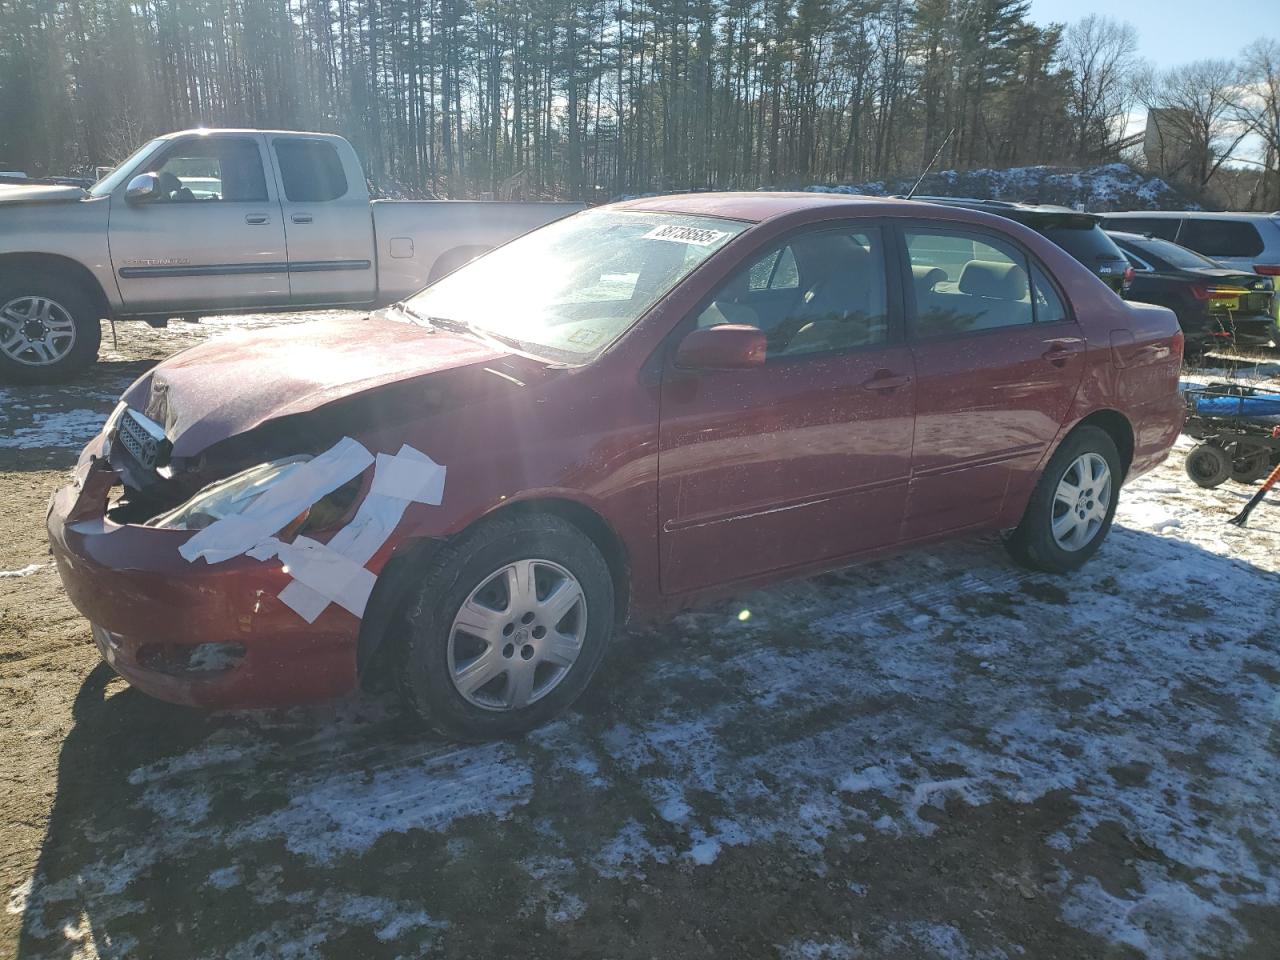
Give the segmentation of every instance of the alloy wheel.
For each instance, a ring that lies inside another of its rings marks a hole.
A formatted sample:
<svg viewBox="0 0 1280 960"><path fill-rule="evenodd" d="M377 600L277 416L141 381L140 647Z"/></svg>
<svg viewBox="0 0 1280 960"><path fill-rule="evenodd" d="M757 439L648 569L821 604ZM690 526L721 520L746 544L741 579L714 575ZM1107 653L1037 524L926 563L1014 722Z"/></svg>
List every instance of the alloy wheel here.
<svg viewBox="0 0 1280 960"><path fill-rule="evenodd" d="M1106 520L1111 503L1112 491L1111 471L1105 458L1096 453L1090 452L1077 457L1067 468L1055 492L1052 516L1052 534L1057 545L1065 551L1074 552L1084 548L1096 537Z"/></svg>
<svg viewBox="0 0 1280 960"><path fill-rule="evenodd" d="M525 559L506 565L483 579L462 604L452 622L448 643L448 671L455 689L468 703L487 710L509 711L522 709L544 697L563 681L582 652L587 627L587 608L584 590L574 574L558 564L543 559Z"/></svg>
<svg viewBox="0 0 1280 960"><path fill-rule="evenodd" d="M63 360L73 349L76 339L76 326L70 312L58 302L43 296L32 295L13 298L0 308L0 351L14 361L29 366L48 366Z"/></svg>

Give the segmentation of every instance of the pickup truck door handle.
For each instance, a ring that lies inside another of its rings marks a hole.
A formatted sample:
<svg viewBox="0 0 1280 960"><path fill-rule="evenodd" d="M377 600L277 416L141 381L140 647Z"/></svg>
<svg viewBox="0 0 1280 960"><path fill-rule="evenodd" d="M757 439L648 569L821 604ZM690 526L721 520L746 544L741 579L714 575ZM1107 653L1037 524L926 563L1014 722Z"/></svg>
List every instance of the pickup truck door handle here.
<svg viewBox="0 0 1280 960"><path fill-rule="evenodd" d="M896 389L905 386L910 383L912 378L907 375L895 375L887 369L877 370L873 377L863 382L861 387L870 391L884 391Z"/></svg>
<svg viewBox="0 0 1280 960"><path fill-rule="evenodd" d="M270 217L265 214L247 214L244 219L247 224L252 225L264 225L270 223Z"/></svg>
<svg viewBox="0 0 1280 960"><path fill-rule="evenodd" d="M298 224L305 224L313 222L313 215L299 213L291 215L291 221Z"/></svg>

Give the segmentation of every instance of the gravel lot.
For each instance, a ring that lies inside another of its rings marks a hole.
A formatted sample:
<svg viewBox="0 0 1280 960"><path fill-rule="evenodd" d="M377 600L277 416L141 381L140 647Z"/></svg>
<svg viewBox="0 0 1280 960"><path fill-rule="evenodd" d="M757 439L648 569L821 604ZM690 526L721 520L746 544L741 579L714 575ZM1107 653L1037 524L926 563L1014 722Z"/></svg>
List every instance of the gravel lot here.
<svg viewBox="0 0 1280 960"><path fill-rule="evenodd" d="M179 324L165 331L121 324L119 344L83 382L61 388L0 388L0 881L0 957L666 957L894 958L1275 957L1280 937L1280 576L1280 498L1260 508L1244 532L1224 524L1251 492L1233 483L1202 492L1181 472L1186 440L1164 467L1125 490L1116 529L1098 557L1079 574L1053 579L1014 568L995 541L956 544L768 590L620 637L590 693L568 717L520 742L461 747L426 737L398 718L393 702L366 698L292 711L206 714L161 704L133 692L102 665L49 564L42 523L46 501L126 385L156 359L207 336L311 318L295 315Z"/></svg>

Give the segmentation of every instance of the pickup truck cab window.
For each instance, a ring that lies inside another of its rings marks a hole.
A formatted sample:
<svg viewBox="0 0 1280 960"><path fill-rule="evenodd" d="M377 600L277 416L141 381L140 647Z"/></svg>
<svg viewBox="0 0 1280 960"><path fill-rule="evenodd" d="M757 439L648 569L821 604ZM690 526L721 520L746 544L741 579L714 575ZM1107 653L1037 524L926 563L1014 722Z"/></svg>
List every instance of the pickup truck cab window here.
<svg viewBox="0 0 1280 960"><path fill-rule="evenodd" d="M135 169L142 159L158 149L167 141L163 138L157 138L145 144L133 152L124 161L94 184L87 192L93 197L107 197L118 187L124 184L127 179L138 173L145 171Z"/></svg>
<svg viewBox="0 0 1280 960"><path fill-rule="evenodd" d="M765 332L768 344L766 359L832 353L882 344L888 341L887 295L882 234L876 226L851 229L809 231L790 238L747 264L722 285L699 315L696 326L707 327L725 323L753 325Z"/></svg>
<svg viewBox="0 0 1280 960"><path fill-rule="evenodd" d="M218 201L264 203L269 198L261 155L256 141L248 138L192 138L180 141L163 152L153 170L159 176L161 193L153 202L189 203Z"/></svg>
<svg viewBox="0 0 1280 960"><path fill-rule="evenodd" d="M966 233L922 228L905 230L904 237L910 263L915 306L910 319L911 334L917 339L933 339L989 329L1029 325L1035 320L1025 257L1013 247L995 238Z"/></svg>
<svg viewBox="0 0 1280 960"><path fill-rule="evenodd" d="M285 197L290 202L305 203L328 202L342 197L347 193L348 185L338 153L331 143L319 140L289 139L276 139L273 144L279 166Z"/></svg>

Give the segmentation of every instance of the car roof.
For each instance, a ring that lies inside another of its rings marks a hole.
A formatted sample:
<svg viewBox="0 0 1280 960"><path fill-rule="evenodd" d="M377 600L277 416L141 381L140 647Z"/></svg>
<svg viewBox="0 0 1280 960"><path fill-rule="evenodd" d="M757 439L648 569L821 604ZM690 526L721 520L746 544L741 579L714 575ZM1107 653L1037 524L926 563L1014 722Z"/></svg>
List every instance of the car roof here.
<svg viewBox="0 0 1280 960"><path fill-rule="evenodd" d="M186 130L176 131L162 135L159 139L169 140L189 136L206 136L212 134L230 134L253 135L259 134L289 136L304 138L325 139L342 139L339 134L308 131L273 129L243 128L191 128Z"/></svg>
<svg viewBox="0 0 1280 960"><path fill-rule="evenodd" d="M930 211L946 214L942 219L992 226L994 210L990 211L953 204L938 204L918 199L810 192L709 192L663 195L630 199L609 205L609 209L671 213L724 218L756 223L817 209L846 208L851 217L868 217L914 213L928 218ZM1011 218L997 215L993 219L1008 224Z"/></svg>

